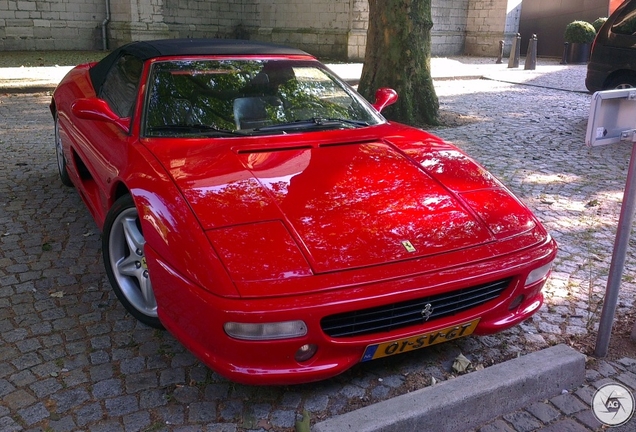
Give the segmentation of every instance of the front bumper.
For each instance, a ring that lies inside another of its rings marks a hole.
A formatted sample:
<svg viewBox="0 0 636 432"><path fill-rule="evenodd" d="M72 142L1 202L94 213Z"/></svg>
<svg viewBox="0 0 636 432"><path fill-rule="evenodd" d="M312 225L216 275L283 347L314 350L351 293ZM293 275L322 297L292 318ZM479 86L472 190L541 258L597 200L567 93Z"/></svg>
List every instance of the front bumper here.
<svg viewBox="0 0 636 432"><path fill-rule="evenodd" d="M585 85L589 92L592 93L604 90L605 82L609 74L609 71L602 69L596 69L593 64L589 63L588 66L585 82Z"/></svg>
<svg viewBox="0 0 636 432"><path fill-rule="evenodd" d="M393 279L354 287L301 295L251 299L243 299L218 297L186 280L162 261L149 247L146 251L159 311L159 317L167 329L205 364L220 374L234 381L247 384L294 384L323 380L339 374L360 362L367 346L374 344L417 336L454 326L479 318L474 334L489 334L509 328L528 318L539 309L543 301L541 290L545 279L527 287L523 287L527 274L535 268L552 261L557 253L554 241L548 238L541 244L487 263L477 263L448 271L422 274L404 281ZM325 316L433 295L503 278L510 278L511 282L497 299L453 315L394 330L351 337L331 338L321 330L321 319ZM257 323L288 321L300 319L306 323L309 332L304 336L291 339L260 341L249 341L233 339L224 332L223 326L227 321ZM304 344L316 344L319 350L310 360L301 363L295 360L295 354ZM521 295L525 296L519 305L510 310L508 306Z"/></svg>
<svg viewBox="0 0 636 432"><path fill-rule="evenodd" d="M630 58L627 53L615 50L603 45L596 46L587 65L587 69L585 81L585 85L589 92L592 93L608 89L608 84L612 75L622 70L630 70L630 66L628 63L620 64L615 60L625 57Z"/></svg>

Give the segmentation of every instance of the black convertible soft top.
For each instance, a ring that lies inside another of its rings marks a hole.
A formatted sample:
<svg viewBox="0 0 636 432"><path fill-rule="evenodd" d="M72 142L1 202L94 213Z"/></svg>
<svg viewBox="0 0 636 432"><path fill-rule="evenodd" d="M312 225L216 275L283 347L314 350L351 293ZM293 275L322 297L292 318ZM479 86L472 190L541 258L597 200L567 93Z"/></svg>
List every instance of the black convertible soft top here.
<svg viewBox="0 0 636 432"><path fill-rule="evenodd" d="M132 42L116 49L96 64L90 70L90 75L93 86L97 94L98 94L109 70L122 54L132 55L143 61L156 57L180 55L310 55L302 50L285 46L246 40L222 39L165 39L161 40Z"/></svg>

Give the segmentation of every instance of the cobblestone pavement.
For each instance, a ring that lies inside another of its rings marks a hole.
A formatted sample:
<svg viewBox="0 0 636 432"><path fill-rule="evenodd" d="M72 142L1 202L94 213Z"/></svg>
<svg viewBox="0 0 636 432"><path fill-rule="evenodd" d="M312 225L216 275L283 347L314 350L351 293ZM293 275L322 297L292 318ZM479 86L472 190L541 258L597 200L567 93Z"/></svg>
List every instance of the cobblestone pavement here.
<svg viewBox="0 0 636 432"><path fill-rule="evenodd" d="M314 385L255 387L231 383L203 366L167 333L149 329L128 316L111 291L102 267L99 233L76 192L59 184L55 161L52 126L46 93L0 95L0 146L5 152L0 164L0 431L233 431L292 431L306 411L313 422L453 377L450 364L462 352L476 366L487 366L560 342L594 338L604 292L630 152L628 145L589 149L583 145L590 95L551 89L559 86L551 81L582 82L585 68L569 67L532 79L537 88L490 80L437 81L436 87L442 107L474 121L459 127L435 129L435 133L457 144L500 178L535 211L561 245L552 279L546 289L546 304L532 320L495 336L467 338L401 356L360 365L340 376ZM493 421L479 431L592 430L597 426L588 407L592 388L610 377L636 388L636 361L626 358L619 361L590 363L587 385ZM619 302L619 315L631 311L636 289L634 247L630 245Z"/></svg>

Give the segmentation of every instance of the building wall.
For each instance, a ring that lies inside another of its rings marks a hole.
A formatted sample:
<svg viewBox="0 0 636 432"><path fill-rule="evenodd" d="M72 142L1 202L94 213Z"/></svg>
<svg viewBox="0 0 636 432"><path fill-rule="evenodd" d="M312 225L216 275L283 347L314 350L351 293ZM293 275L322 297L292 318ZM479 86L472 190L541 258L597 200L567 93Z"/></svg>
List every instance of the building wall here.
<svg viewBox="0 0 636 432"><path fill-rule="evenodd" d="M349 34L355 15L359 16L367 11L357 0L315 0L311 1L299 0L278 0L274 2L265 0L261 1L253 0L255 11L251 16L243 22L244 28L252 39L277 43L294 45L315 55L340 59L348 57Z"/></svg>
<svg viewBox="0 0 636 432"><path fill-rule="evenodd" d="M600 17L607 17L609 6L608 0L563 0L556 2L552 0L526 0L523 4L519 28L522 38L522 55L527 46L527 41L532 34L537 34L538 41L537 46L538 55L545 56L562 57L564 44L564 33L566 25L575 20L581 20L591 22Z"/></svg>
<svg viewBox="0 0 636 432"><path fill-rule="evenodd" d="M455 55L464 53L466 31L468 24L468 18L469 0L432 0L432 13L433 27L431 31L432 53L433 56L444 56Z"/></svg>
<svg viewBox="0 0 636 432"><path fill-rule="evenodd" d="M131 41L145 40L149 40L168 37L168 26L164 22L164 9L163 0L110 0L110 21L107 28L108 44L111 49ZM104 12L106 8L104 5Z"/></svg>
<svg viewBox="0 0 636 432"><path fill-rule="evenodd" d="M223 1L163 0L164 8L164 22L168 27L171 37L211 37L226 36L232 33L243 20L252 18L253 12L248 12L250 8L244 4L248 2L235 2Z"/></svg>
<svg viewBox="0 0 636 432"><path fill-rule="evenodd" d="M293 45L322 57L336 59L361 60L364 56L369 13L368 0L120 0L110 0L110 20L107 25L108 48L112 49L129 41L181 37L226 37L245 38ZM102 23L106 17L106 0L0 0L0 50L94 50L103 48ZM432 55L437 56L465 54L496 55L491 46L503 37L507 3L515 0L432 0Z"/></svg>
<svg viewBox="0 0 636 432"><path fill-rule="evenodd" d="M0 50L63 50L98 49L101 45L101 22L105 16L104 0L87 0L68 2L63 2L59 0L0 0Z"/></svg>
<svg viewBox="0 0 636 432"><path fill-rule="evenodd" d="M504 31L508 13L508 0L475 0L470 2L468 9L468 14L465 47L465 52L472 55L481 56L497 56L499 52L499 41L504 39Z"/></svg>

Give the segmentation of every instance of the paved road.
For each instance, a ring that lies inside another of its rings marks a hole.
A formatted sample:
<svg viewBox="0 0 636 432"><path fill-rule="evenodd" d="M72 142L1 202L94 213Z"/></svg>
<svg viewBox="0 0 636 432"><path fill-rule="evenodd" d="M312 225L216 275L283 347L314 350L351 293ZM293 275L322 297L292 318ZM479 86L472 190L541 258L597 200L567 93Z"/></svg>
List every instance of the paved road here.
<svg viewBox="0 0 636 432"><path fill-rule="evenodd" d="M507 71L487 65L468 65L465 75L486 74L491 80L440 80L435 83L442 107L474 121L460 127L435 129L435 133L452 141L495 173L537 213L561 245L553 277L547 288L547 303L533 319L499 335L464 339L406 355L359 366L338 377L317 384L279 387L252 387L231 383L204 367L168 334L146 328L127 315L112 293L102 268L99 233L76 192L58 182L47 94L0 94L0 180L0 431L71 430L114 431L292 431L305 410L316 421L407 392L451 377L450 366L460 352L477 365L487 366L564 341L594 338L609 266L630 150L627 144L589 150L583 146L590 96L580 92L585 67L551 65L541 72ZM510 414L481 427L482 431L529 430L563 424L575 431L597 427L584 403L591 388L585 387L537 408ZM636 289L634 246L629 249L619 305L619 314L631 311ZM602 378L636 372L629 358L620 363L598 363L589 370L590 381L596 383ZM533 86L508 83L525 81Z"/></svg>

